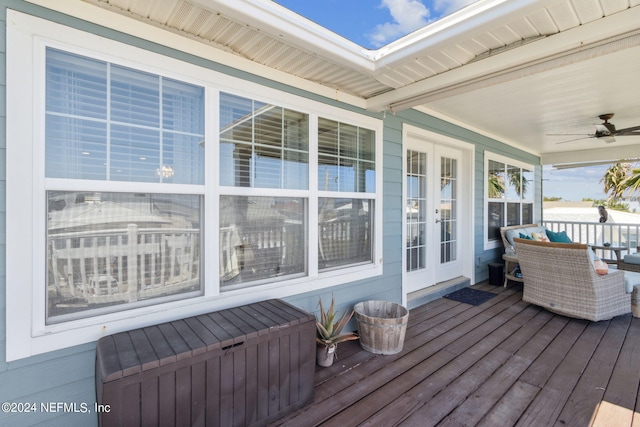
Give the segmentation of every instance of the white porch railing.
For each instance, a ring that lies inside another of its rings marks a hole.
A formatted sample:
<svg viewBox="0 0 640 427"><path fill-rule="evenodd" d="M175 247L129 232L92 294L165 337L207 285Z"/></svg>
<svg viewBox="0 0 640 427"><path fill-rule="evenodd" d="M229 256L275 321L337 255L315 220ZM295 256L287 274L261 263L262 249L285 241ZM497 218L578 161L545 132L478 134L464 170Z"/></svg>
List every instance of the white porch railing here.
<svg viewBox="0 0 640 427"><path fill-rule="evenodd" d="M583 243L594 246L601 246L607 243L612 247L624 248L620 250L621 257L629 253L636 253L639 242L640 230L640 224L628 223L613 223L577 222L552 220L554 221L543 221L542 224L548 229L555 232L565 231L570 239L575 242ZM602 252L606 251L600 250L598 254L603 258L607 258Z"/></svg>

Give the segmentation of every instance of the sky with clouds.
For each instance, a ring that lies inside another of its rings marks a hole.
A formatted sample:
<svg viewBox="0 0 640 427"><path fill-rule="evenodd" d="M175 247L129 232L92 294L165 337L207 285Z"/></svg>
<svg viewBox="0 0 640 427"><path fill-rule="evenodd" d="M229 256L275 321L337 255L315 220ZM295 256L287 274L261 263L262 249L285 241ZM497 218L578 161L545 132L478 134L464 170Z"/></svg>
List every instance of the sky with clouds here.
<svg viewBox="0 0 640 427"><path fill-rule="evenodd" d="M366 48L376 49L398 39L411 32L462 8L477 0L324 0L320 1L290 0L274 0L279 4Z"/></svg>
<svg viewBox="0 0 640 427"><path fill-rule="evenodd" d="M274 0L279 4L368 49L377 49L402 37L432 22L463 8L477 0L314 0ZM608 166L594 166L564 170L556 170L549 167L544 168L543 195L550 197L561 197L565 200L578 201L584 198L602 199L606 197L600 181Z"/></svg>
<svg viewBox="0 0 640 427"><path fill-rule="evenodd" d="M585 198L596 199L606 199L607 197L603 190L603 185L600 181L610 165L594 166L557 170L548 165L543 168L543 195L546 197L562 197L563 200L572 201L579 201Z"/></svg>

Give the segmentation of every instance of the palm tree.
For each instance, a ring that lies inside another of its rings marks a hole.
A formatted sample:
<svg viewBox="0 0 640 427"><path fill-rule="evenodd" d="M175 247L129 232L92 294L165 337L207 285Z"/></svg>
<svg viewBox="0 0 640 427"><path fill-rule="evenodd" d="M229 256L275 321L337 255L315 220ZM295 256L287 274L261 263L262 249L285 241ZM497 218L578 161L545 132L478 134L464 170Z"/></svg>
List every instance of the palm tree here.
<svg viewBox="0 0 640 427"><path fill-rule="evenodd" d="M624 161L616 163L607 169L599 183L603 183L604 192L609 194L609 201L616 201L622 198L623 194L628 188L627 180L630 178L629 173L631 170L631 165L627 162Z"/></svg>
<svg viewBox="0 0 640 427"><path fill-rule="evenodd" d="M518 196L522 197L527 194L527 192L529 181L523 173L524 171L519 168L509 168L508 172L508 176L510 184L514 187Z"/></svg>
<svg viewBox="0 0 640 427"><path fill-rule="evenodd" d="M640 168L634 168L630 170L630 175L622 182L622 186L624 186L623 192L631 193L640 190Z"/></svg>
<svg viewBox="0 0 640 427"><path fill-rule="evenodd" d="M504 181L501 175L492 172L489 176L488 183L488 198L502 198L505 192L505 186Z"/></svg>
<svg viewBox="0 0 640 427"><path fill-rule="evenodd" d="M527 192L529 184L529 180L524 175L522 170L518 168L513 168L509 167L507 171L507 178L510 185L515 189L516 193L519 197L523 197ZM490 171L488 181L488 192L489 198L502 198L504 195L506 190L505 185L505 180L502 174L502 170L497 171Z"/></svg>

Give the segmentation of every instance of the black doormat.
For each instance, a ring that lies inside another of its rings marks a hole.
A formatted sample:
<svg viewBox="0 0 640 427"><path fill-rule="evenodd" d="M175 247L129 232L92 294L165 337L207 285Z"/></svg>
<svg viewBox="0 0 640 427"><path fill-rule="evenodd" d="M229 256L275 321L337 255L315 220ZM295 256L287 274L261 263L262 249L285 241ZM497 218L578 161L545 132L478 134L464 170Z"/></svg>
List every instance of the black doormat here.
<svg viewBox="0 0 640 427"><path fill-rule="evenodd" d="M446 295L444 295L444 298L460 302L477 306L497 295L490 292L480 290L472 289L467 287Z"/></svg>

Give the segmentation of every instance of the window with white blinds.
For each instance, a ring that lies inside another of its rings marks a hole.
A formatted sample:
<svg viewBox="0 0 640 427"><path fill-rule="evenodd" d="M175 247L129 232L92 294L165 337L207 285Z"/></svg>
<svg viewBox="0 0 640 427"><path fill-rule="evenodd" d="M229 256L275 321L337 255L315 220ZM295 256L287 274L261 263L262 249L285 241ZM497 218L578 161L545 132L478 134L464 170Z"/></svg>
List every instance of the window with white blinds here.
<svg viewBox="0 0 640 427"><path fill-rule="evenodd" d="M204 88L160 76L54 49L48 47L46 65L46 177L55 178L193 184L204 184Z"/></svg>
<svg viewBox="0 0 640 427"><path fill-rule="evenodd" d="M375 192L375 133L371 130L322 118L319 118L318 129L318 179L319 191L362 192L371 193Z"/></svg>
<svg viewBox="0 0 640 427"><path fill-rule="evenodd" d="M265 188L296 189L308 190L309 158L309 115L250 99L221 92L220 99L220 181L222 186Z"/></svg>

